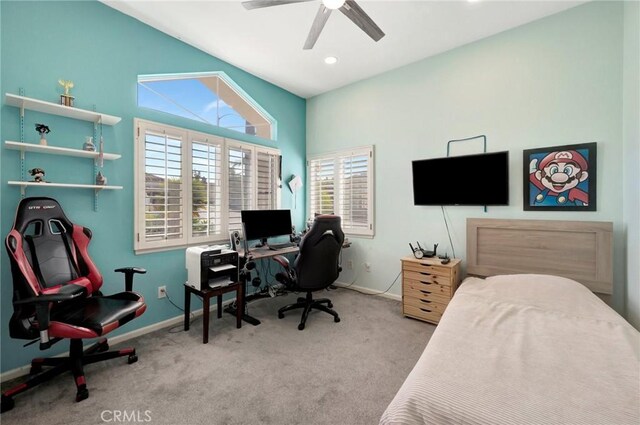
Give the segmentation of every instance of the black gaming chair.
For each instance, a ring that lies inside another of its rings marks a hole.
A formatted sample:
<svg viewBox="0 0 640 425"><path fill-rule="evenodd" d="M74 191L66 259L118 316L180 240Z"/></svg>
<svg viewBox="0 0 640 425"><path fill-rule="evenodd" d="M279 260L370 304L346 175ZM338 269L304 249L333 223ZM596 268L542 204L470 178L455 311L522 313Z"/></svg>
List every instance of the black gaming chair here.
<svg viewBox="0 0 640 425"><path fill-rule="evenodd" d="M296 258L292 268L285 257L277 256L273 258L284 267L286 273L278 273L275 278L292 291L299 291L306 292L306 298L298 298L297 303L288 305L278 310L278 317L282 319L286 311L299 308L304 308L298 329L303 331L311 308L321 310L332 315L336 323L340 321L338 314L332 309L333 305L329 299L312 299L312 292L325 289L335 282L341 270L339 263L339 257L345 235L341 229L341 218L333 215L321 215L316 217L312 226L302 239L299 246L299 254Z"/></svg>
<svg viewBox="0 0 640 425"><path fill-rule="evenodd" d="M49 198L40 197L23 199L18 206L13 227L6 238L6 246L10 259L13 282L13 301L14 311L9 324L10 337L39 341L41 351L62 339L70 339L69 357L37 358L32 360L29 380L2 393L1 412L14 408L13 396L69 370L73 373L77 389L76 402L89 397L82 365L128 355L129 364L138 360L134 348L109 351L106 338L102 338L95 344L83 352L83 339L101 337L139 316L147 309L142 296L132 291L134 273L145 273L145 269L125 268L114 270L125 274L125 292L103 297L99 290L103 282L102 276L89 256L87 250L92 234L90 229L71 223L56 200Z"/></svg>

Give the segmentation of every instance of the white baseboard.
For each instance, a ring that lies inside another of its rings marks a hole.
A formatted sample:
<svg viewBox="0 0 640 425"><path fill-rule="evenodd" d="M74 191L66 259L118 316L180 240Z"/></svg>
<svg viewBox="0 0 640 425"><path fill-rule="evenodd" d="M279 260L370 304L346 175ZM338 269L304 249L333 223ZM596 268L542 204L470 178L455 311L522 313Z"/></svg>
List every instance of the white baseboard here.
<svg viewBox="0 0 640 425"><path fill-rule="evenodd" d="M184 317L184 313L181 313L180 315L122 334L108 339L110 345L115 345L140 336L168 327L183 323ZM29 364L10 370L0 374L0 382L5 382L28 374L31 366ZM203 313L203 309L199 309L191 312L191 314L195 316L201 316ZM59 354L53 357L62 357L70 355L67 350L66 352ZM226 301L223 306L224 307L228 304L234 302L235 298ZM85 349L92 345L96 341L92 341L85 344ZM210 306L210 311L217 311L217 305Z"/></svg>
<svg viewBox="0 0 640 425"><path fill-rule="evenodd" d="M338 287L348 287L367 294L377 295L385 298L392 299L398 301L402 301L401 295L391 294L387 293L383 293L382 291L373 290L369 288L354 285L350 285L342 282L337 281L333 284Z"/></svg>

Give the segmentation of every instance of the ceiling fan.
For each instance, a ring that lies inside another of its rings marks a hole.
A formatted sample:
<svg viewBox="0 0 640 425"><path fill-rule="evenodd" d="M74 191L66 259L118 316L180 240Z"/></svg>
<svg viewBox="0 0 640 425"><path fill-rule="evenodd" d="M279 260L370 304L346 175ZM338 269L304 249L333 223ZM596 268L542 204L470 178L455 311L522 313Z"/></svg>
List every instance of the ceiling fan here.
<svg viewBox="0 0 640 425"><path fill-rule="evenodd" d="M386 35L365 12L360 7L354 0L321 0L321 4L315 18L308 36L303 48L306 50L313 48L324 26L333 10L338 9L359 27L376 42ZM249 10L287 4L313 1L315 0L250 0L242 2L242 5Z"/></svg>

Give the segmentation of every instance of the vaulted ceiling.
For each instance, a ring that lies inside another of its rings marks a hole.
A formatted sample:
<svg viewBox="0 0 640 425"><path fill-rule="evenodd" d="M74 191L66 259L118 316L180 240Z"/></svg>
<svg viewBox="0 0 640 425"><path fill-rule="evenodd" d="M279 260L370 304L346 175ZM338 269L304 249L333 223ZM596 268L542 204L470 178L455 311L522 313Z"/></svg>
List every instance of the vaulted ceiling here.
<svg viewBox="0 0 640 425"><path fill-rule="evenodd" d="M330 16L314 48L310 50L302 49L320 4L320 0L249 10L243 7L240 0L220 1L102 0L108 5L151 26L302 97L308 98L443 52L584 3L584 1L450 1L358 0L358 3L387 35L376 43L343 14L335 10ZM329 56L337 57L338 62L332 65L325 64L324 59Z"/></svg>

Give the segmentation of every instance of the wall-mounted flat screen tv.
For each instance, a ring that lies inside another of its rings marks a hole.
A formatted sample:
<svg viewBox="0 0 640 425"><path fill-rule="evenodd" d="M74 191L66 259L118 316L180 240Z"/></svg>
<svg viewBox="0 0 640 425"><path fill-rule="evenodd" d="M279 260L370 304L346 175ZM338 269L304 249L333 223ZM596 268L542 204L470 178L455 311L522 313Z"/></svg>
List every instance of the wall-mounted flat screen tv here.
<svg viewBox="0 0 640 425"><path fill-rule="evenodd" d="M412 161L414 205L509 205L509 188L508 151L500 152L419 160Z"/></svg>

